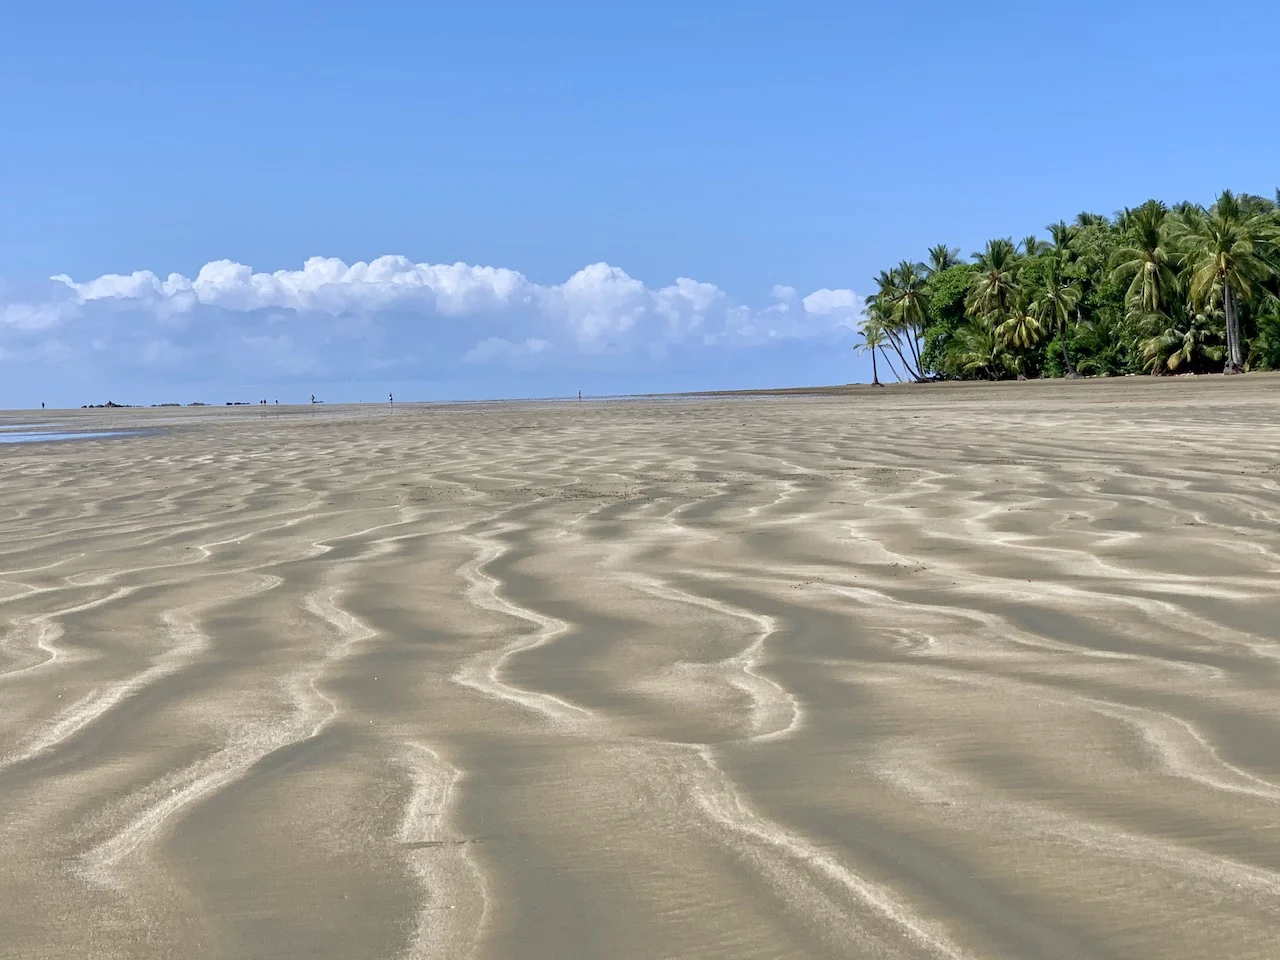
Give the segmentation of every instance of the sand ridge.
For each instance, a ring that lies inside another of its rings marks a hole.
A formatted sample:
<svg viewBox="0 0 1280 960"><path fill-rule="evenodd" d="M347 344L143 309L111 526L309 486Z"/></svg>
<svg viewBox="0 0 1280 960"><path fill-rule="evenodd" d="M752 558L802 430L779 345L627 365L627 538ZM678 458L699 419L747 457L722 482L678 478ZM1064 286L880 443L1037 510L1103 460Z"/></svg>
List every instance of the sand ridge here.
<svg viewBox="0 0 1280 960"><path fill-rule="evenodd" d="M603 402L51 413L40 419L61 428L147 429L140 434L0 450L0 802L5 872L0 881L0 957L655 957L1114 958L1273 957L1280 918L1280 597L1280 378L976 385Z"/></svg>

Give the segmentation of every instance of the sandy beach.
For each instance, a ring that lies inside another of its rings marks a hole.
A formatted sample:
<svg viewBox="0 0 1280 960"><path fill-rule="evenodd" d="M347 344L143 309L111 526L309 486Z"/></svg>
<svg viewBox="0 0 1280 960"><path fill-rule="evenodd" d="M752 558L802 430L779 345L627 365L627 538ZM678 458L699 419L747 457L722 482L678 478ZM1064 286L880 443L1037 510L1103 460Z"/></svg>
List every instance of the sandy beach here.
<svg viewBox="0 0 1280 960"><path fill-rule="evenodd" d="M0 956L7 958L484 958L881 958L907 960L1276 958L1280 947L1280 376L952 385L732 397L506 404L120 410L0 414L0 428L142 430L134 435L0 447Z"/></svg>

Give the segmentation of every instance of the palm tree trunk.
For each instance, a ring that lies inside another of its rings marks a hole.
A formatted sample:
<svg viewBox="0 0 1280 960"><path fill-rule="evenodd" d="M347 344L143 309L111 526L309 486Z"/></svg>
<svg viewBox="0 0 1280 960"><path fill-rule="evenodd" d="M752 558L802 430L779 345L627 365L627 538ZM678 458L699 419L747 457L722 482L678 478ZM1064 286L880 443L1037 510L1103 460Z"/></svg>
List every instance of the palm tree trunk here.
<svg viewBox="0 0 1280 960"><path fill-rule="evenodd" d="M921 359L917 332L917 328L913 326L908 329L908 334L907 338L911 353L914 359L919 378L923 379L923 369Z"/></svg>
<svg viewBox="0 0 1280 960"><path fill-rule="evenodd" d="M1243 372L1243 359L1240 346L1239 324L1231 289L1230 282L1224 278L1223 285L1223 300L1226 326L1228 359L1224 370L1225 374L1238 374Z"/></svg>
<svg viewBox="0 0 1280 960"><path fill-rule="evenodd" d="M876 354L878 347L874 347L871 351L872 355L873 369L873 386L882 386L878 378L878 374Z"/></svg>
<svg viewBox="0 0 1280 960"><path fill-rule="evenodd" d="M911 377L917 381L921 378L912 372L910 363L904 354L898 341L895 331L888 331L889 340L904 368ZM895 377L899 376L898 375L895 368Z"/></svg>
<svg viewBox="0 0 1280 960"><path fill-rule="evenodd" d="M907 365L907 371L916 382L923 382L924 378L920 360L918 344L914 334L914 327L909 326L904 331L904 338L907 344L907 358L903 360Z"/></svg>
<svg viewBox="0 0 1280 960"><path fill-rule="evenodd" d="M1062 352L1066 371L1066 378L1074 379L1079 376L1073 365L1070 355L1067 343L1068 323L1065 317L1059 317L1059 329L1058 333L1062 348Z"/></svg>
<svg viewBox="0 0 1280 960"><path fill-rule="evenodd" d="M889 367L897 382L901 382L903 379L899 374L897 370L894 366L891 358L887 352L883 352L883 348L881 348L886 361Z"/></svg>
<svg viewBox="0 0 1280 960"><path fill-rule="evenodd" d="M1062 351L1067 374L1067 378L1076 378L1078 375L1072 363L1066 340L1065 333L1062 338Z"/></svg>

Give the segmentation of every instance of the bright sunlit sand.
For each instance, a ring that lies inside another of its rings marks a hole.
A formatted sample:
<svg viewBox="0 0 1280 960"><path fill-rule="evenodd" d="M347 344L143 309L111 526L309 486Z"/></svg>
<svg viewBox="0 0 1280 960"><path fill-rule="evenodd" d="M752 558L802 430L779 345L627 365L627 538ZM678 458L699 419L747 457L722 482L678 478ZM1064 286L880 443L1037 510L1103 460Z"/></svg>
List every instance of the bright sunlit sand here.
<svg viewBox="0 0 1280 960"><path fill-rule="evenodd" d="M776 396L492 405L48 412L41 432L144 430L142 435L8 446L0 454L0 851L0 954L17 958L852 958L1275 958L1280 919L1280 378L1256 377L934 386Z"/></svg>

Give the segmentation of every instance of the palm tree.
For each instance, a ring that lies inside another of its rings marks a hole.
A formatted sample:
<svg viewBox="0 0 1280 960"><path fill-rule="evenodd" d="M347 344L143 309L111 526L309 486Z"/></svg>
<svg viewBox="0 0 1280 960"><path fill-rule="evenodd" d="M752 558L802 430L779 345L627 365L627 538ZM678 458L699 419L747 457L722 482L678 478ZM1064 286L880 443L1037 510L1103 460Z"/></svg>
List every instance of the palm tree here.
<svg viewBox="0 0 1280 960"><path fill-rule="evenodd" d="M947 363L951 371L962 376L995 380L1012 371L1013 365L1002 339L991 322L984 318L975 318L956 330L954 342L948 352Z"/></svg>
<svg viewBox="0 0 1280 960"><path fill-rule="evenodd" d="M1076 255L1071 245L1077 234L1079 229L1074 225L1069 225L1060 219L1057 223L1051 224L1046 227L1050 235L1051 241L1051 251L1057 258L1063 267L1072 262Z"/></svg>
<svg viewBox="0 0 1280 960"><path fill-rule="evenodd" d="M927 321L927 289L924 275L927 269L924 264L918 262L914 263L904 260L895 268L896 280L896 293L893 312L895 323L904 326L924 326Z"/></svg>
<svg viewBox="0 0 1280 960"><path fill-rule="evenodd" d="M1133 317L1169 312L1169 304L1177 288L1176 254L1168 241L1166 228L1169 212L1165 205L1150 199L1135 210L1126 209L1123 215L1127 244L1113 255L1111 277L1118 283L1128 283L1125 299L1127 313Z"/></svg>
<svg viewBox="0 0 1280 960"><path fill-rule="evenodd" d="M901 335L914 362L914 370L909 371L918 379L923 379L920 373L919 341L928 322L928 291L925 273L926 265L903 260L896 269L897 281L897 293L892 314L893 322L892 331Z"/></svg>
<svg viewBox="0 0 1280 960"><path fill-rule="evenodd" d="M1033 235L1028 235L1019 243L1019 249L1023 257L1029 258L1038 256L1049 251L1050 246Z"/></svg>
<svg viewBox="0 0 1280 960"><path fill-rule="evenodd" d="M951 267L959 265L962 261L959 256L959 247L949 247L945 244L937 244L927 250L928 261L925 269L927 277L932 277Z"/></svg>
<svg viewBox="0 0 1280 960"><path fill-rule="evenodd" d="M1145 369L1152 374L1174 373L1184 369L1190 371L1207 366L1208 362L1221 362L1224 354L1218 332L1204 314L1194 314L1176 323L1165 317L1157 318L1165 323L1157 324L1155 332L1141 342L1140 347Z"/></svg>
<svg viewBox="0 0 1280 960"><path fill-rule="evenodd" d="M1243 211L1248 215L1255 214L1266 215L1272 213L1275 209L1275 205L1270 199L1257 195L1243 193L1236 195L1236 199Z"/></svg>
<svg viewBox="0 0 1280 960"><path fill-rule="evenodd" d="M1029 309L1061 342L1064 362L1068 379L1079 376L1073 366L1067 342L1068 327L1074 316L1078 321L1078 310L1082 292L1077 282L1067 280L1062 263L1055 254L1051 267Z"/></svg>
<svg viewBox="0 0 1280 960"><path fill-rule="evenodd" d="M1032 349L1040 343L1044 336L1045 328L1029 304L1024 290L1018 287L1011 298L1008 316L996 327L996 331L1008 347L1026 351Z"/></svg>
<svg viewBox="0 0 1280 960"><path fill-rule="evenodd" d="M1250 301L1264 280L1274 274L1275 267L1267 261L1266 243L1276 235L1266 215L1253 211L1243 204L1229 191L1224 191L1214 205L1194 226L1185 218L1175 220L1175 232L1185 246L1187 267L1190 271L1190 296L1195 305L1205 308L1220 304L1225 318L1226 336L1226 361L1224 372L1231 374L1244 372L1244 359L1239 328L1238 303Z"/></svg>
<svg viewBox="0 0 1280 960"><path fill-rule="evenodd" d="M868 316L864 320L859 329L862 336L862 342L857 348L858 353L870 353L873 365L873 386L884 386L878 379L877 351L883 348L885 337L884 330L878 322Z"/></svg>
<svg viewBox="0 0 1280 960"><path fill-rule="evenodd" d="M974 254L977 269L974 282L966 302L966 312L971 316L990 316L1002 321L1005 316L1016 281L1018 267L1016 250L1011 239L1003 238L989 241L984 251Z"/></svg>
<svg viewBox="0 0 1280 960"><path fill-rule="evenodd" d="M925 378L920 371L919 337L924 333L924 306L928 296L924 291L924 279L919 274L919 265L905 261L891 270L881 270L876 277L876 292L867 298L867 316L873 317L910 377L918 383ZM883 356L896 377L897 372L887 354ZM905 265L910 268L906 274L901 273Z"/></svg>

